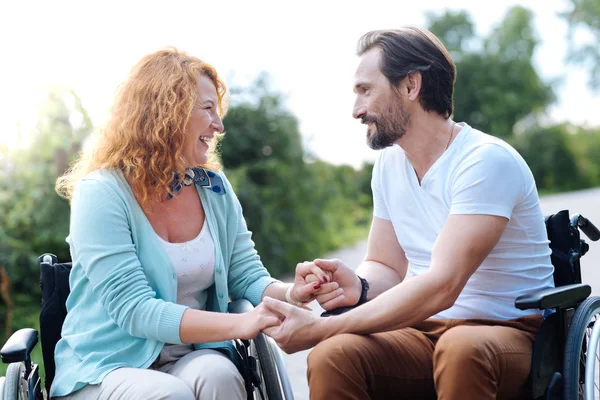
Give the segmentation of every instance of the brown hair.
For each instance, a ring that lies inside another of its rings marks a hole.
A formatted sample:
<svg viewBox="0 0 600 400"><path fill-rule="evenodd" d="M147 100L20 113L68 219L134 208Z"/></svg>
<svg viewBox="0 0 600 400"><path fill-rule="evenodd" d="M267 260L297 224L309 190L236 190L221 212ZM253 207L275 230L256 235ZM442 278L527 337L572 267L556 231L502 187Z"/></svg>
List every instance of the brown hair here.
<svg viewBox="0 0 600 400"><path fill-rule="evenodd" d="M427 30L411 27L407 27L396 30L377 30L366 33L359 39L357 50L359 56L376 46L382 49L382 56L380 69L387 78L392 86L396 86L402 79L412 72L419 71L422 76L422 89L419 95L419 101L424 110L433 111L449 119L453 112L453 93L456 76L456 67L445 47L434 34Z"/></svg>
<svg viewBox="0 0 600 400"><path fill-rule="evenodd" d="M152 200L166 197L174 171L182 175L186 167L182 154L186 126L197 97L197 82L200 75L209 77L217 89L219 115L223 116L226 111L226 88L213 67L199 59L174 48L166 48L145 56L133 67L128 77L118 91L108 122L92 146L83 151L79 159L56 183L56 190L61 196L71 199L75 183L90 172L98 169L113 168L121 170L128 178L134 192L143 206ZM223 135L215 135L208 152L208 162L201 167L217 170L221 167L216 154L217 140Z"/></svg>

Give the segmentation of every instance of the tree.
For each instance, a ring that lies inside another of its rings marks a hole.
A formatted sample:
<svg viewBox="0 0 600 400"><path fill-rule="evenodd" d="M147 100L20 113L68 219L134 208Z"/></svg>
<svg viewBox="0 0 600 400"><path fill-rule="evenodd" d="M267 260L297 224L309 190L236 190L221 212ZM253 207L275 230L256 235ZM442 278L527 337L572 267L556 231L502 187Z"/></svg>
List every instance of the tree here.
<svg viewBox="0 0 600 400"><path fill-rule="evenodd" d="M235 98L242 99L232 104L224 121L226 132L221 145L222 162L243 208L248 227L252 231L257 250L270 272L276 275L291 274L298 262L322 256L325 252L339 247L362 237L370 216L370 186L366 185L364 173L347 166L333 166L322 161L306 162L297 120L284 106L280 94L270 91L264 74L250 89L234 91Z"/></svg>
<svg viewBox="0 0 600 400"><path fill-rule="evenodd" d="M272 158L293 163L301 163L303 152L297 119L283 107L281 96L270 92L267 75L261 75L254 83L251 89L242 90L238 89L234 90L235 98L241 98L230 107L224 119L224 124L226 131L221 150L221 157L224 165L230 168L234 168L263 161Z"/></svg>
<svg viewBox="0 0 600 400"><path fill-rule="evenodd" d="M527 162L535 178L538 189L548 191L561 191L581 189L589 186L591 182L590 176L585 171L578 160L571 144L572 136L569 132L568 127L564 125L556 125L549 127L535 127L527 132L516 137L513 144Z"/></svg>
<svg viewBox="0 0 600 400"><path fill-rule="evenodd" d="M79 98L74 92L59 88L53 88L38 112L36 128L29 134L29 147L16 149L5 153L1 160L2 166L2 178L0 182L0 272L2 280L0 293L9 308L16 302L11 297L9 287L16 293L39 294L37 285L39 273L37 269L36 257L43 252L54 252L63 260L69 260L69 252L65 239L68 233L69 219L69 203L57 195L54 190L55 179L66 170L73 156L78 153L85 139L91 131L92 127L90 119ZM10 309L6 319L6 329L10 332Z"/></svg>
<svg viewBox="0 0 600 400"><path fill-rule="evenodd" d="M448 10L444 14L440 15L430 12L425 13L425 17L428 22L428 29L432 32L440 39L455 61L459 60L462 54L468 53L467 48L476 40L475 36L474 25L468 12L464 10L458 11L452 11Z"/></svg>
<svg viewBox="0 0 600 400"><path fill-rule="evenodd" d="M457 12L448 11L441 15L429 14L429 27L444 43L448 43L454 57L457 69L454 100L455 110L454 115L456 119L467 121L483 131L505 138L512 137L515 123L527 116L542 113L554 100L554 94L551 86L543 82L533 66L532 58L538 42L533 28L531 12L521 7L513 7L507 13L501 22L487 38L479 39L474 37L473 25L467 13L463 11Z"/></svg>
<svg viewBox="0 0 600 400"><path fill-rule="evenodd" d="M596 90L600 89L600 2L597 0L570 0L571 9L562 15L567 19L570 30L569 35L571 48L568 56L570 61L587 66L590 70L590 85ZM580 44L574 44L573 35L581 30L587 30L591 37L589 40Z"/></svg>

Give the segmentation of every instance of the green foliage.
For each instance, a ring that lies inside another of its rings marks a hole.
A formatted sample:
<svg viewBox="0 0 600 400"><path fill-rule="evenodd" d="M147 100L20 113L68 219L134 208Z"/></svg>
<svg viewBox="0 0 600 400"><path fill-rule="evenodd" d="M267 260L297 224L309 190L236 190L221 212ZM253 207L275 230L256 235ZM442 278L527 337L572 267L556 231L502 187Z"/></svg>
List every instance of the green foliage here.
<svg viewBox="0 0 600 400"><path fill-rule="evenodd" d="M571 7L569 11L563 15L567 19L570 29L570 49L568 57L570 61L587 66L590 70L590 84L596 90L600 89L600 2L597 0L569 0ZM590 34L590 39L579 44L576 44L573 39L573 35L581 30L586 31Z"/></svg>
<svg viewBox="0 0 600 400"><path fill-rule="evenodd" d="M475 30L474 25L468 12L464 10L458 11L453 11L447 10L444 14L440 15L431 12L427 12L425 16L428 23L428 29L436 35L444 45L451 55L453 60L457 61L470 43L475 39Z"/></svg>
<svg viewBox="0 0 600 400"><path fill-rule="evenodd" d="M543 82L533 66L532 59L533 53L538 43L533 27L531 12L521 7L513 7L487 38L479 39L475 38L473 24L465 11L455 12L448 11L441 15L429 14L429 28L435 34L448 46L455 60L457 71L454 100L455 110L454 115L457 120L466 121L481 130L503 138L512 137L515 124L524 117L542 112L554 101L554 94L550 85Z"/></svg>
<svg viewBox="0 0 600 400"><path fill-rule="evenodd" d="M297 119L289 112L283 108L280 96L270 93L268 85L268 78L262 74L255 82L252 88L248 90L235 90L236 99L240 99L230 107L224 120L226 131L224 143L220 149L223 164L229 168L234 168L248 164L256 163L274 158L294 164L302 163L303 152Z"/></svg>
<svg viewBox="0 0 600 400"><path fill-rule="evenodd" d="M54 252L63 260L70 258L65 240L68 233L69 217L69 206L67 201L57 196L54 189L55 179L66 170L73 155L77 153L91 130L91 122L79 99L74 93L61 89L54 89L49 94L38 115L38 123L29 136L30 147L15 149L2 160L3 165L2 178L0 182L0 234L3 238L1 259L5 262L15 291L37 292L38 275L36 257L43 252Z"/></svg>
<svg viewBox="0 0 600 400"><path fill-rule="evenodd" d="M265 76L259 79L250 92L238 90L236 94L244 100L232 105L224 121L226 133L221 146L222 160L229 178L243 207L245 217L261 258L273 275L291 274L298 262L320 256L326 252L357 240L365 235L371 208L370 183L370 170L368 165L362 172L346 166L333 166L321 161L306 164L296 118L285 109L280 95L269 91Z"/></svg>
<svg viewBox="0 0 600 400"><path fill-rule="evenodd" d="M574 190L590 186L590 180L578 163L576 155L571 148L569 143L572 139L565 129L565 125L558 125L545 128L535 128L515 138L514 145L527 162L535 177L538 190L543 191Z"/></svg>
<svg viewBox="0 0 600 400"><path fill-rule="evenodd" d="M12 323L12 331L26 327L38 327L38 321L40 292L38 284L39 274L36 257L45 252L53 252L62 260L69 260L69 252L65 239L68 233L69 219L69 203L54 192L54 184L57 177L63 173L91 130L91 122L78 97L72 92L56 88L50 92L38 115L38 123L28 138L31 145L10 151L4 150L1 155L0 186L0 265L6 267L11 284L10 292L15 306ZM7 305L0 300L0 342L4 343L4 338Z"/></svg>

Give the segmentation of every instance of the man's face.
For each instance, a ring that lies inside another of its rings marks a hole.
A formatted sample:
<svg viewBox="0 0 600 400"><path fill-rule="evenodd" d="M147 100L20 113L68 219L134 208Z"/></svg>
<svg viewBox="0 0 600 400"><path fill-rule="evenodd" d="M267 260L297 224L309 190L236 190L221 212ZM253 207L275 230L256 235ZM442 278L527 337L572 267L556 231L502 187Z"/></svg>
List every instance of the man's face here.
<svg viewBox="0 0 600 400"><path fill-rule="evenodd" d="M381 49L376 47L363 54L360 58L359 65L356 71L354 89L356 96L353 112L353 117L359 119L368 126L367 131L367 143L371 148L376 150L391 146L399 140L405 133L410 124L410 115L404 105L404 100L399 88L392 88L388 80L380 69Z"/></svg>

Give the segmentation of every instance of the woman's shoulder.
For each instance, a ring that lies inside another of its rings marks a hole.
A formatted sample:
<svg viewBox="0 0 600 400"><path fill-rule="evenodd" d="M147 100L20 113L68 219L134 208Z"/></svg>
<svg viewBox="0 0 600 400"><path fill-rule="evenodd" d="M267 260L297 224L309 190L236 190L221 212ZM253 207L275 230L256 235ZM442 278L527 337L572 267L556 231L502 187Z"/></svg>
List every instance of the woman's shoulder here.
<svg viewBox="0 0 600 400"><path fill-rule="evenodd" d="M85 187L85 191L98 196L107 195L121 197L125 195L123 184L124 179L119 171L115 169L109 169L105 168L92 171L83 177L76 185L76 189L83 190Z"/></svg>

